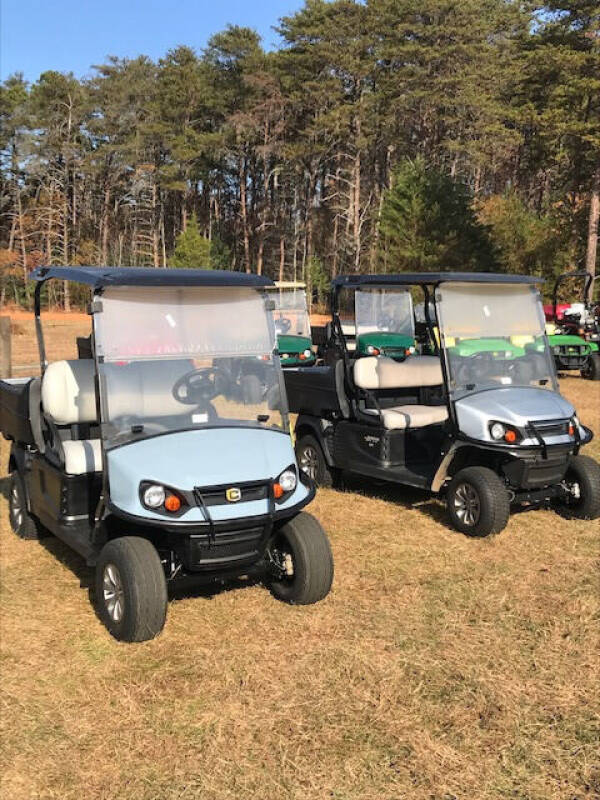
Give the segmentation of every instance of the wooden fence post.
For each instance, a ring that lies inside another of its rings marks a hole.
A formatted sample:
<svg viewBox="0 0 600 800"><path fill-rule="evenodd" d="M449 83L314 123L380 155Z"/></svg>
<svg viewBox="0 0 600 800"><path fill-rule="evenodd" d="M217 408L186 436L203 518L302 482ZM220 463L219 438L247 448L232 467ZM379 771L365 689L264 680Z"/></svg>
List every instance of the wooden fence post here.
<svg viewBox="0 0 600 800"><path fill-rule="evenodd" d="M11 328L11 320L9 316L0 316L0 378L12 378Z"/></svg>

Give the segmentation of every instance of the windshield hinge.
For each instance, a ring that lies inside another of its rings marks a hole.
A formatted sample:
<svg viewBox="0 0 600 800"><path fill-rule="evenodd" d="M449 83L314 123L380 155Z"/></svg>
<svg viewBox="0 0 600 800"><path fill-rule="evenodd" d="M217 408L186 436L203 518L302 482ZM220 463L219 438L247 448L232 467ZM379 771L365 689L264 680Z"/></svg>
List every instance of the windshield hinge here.
<svg viewBox="0 0 600 800"><path fill-rule="evenodd" d="M94 300L88 305L88 309L87 313L90 315L97 313L101 313L103 310L103 306L102 301L98 300Z"/></svg>

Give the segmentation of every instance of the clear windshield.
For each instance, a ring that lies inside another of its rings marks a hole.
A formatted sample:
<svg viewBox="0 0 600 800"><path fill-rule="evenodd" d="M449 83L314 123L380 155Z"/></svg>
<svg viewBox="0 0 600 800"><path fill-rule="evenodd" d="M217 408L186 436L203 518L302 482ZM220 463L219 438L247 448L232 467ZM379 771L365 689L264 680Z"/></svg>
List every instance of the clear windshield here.
<svg viewBox="0 0 600 800"><path fill-rule="evenodd" d="M269 292L269 297L274 300L275 306L273 317L276 333L278 335L300 336L306 338L311 338L310 321L307 306L306 293L304 289L291 288L293 289L280 289Z"/></svg>
<svg viewBox="0 0 600 800"><path fill-rule="evenodd" d="M501 386L531 386L556 389L554 366L544 331L544 314L537 290L533 286L513 284L443 284L436 292L437 308L448 366L450 391L461 396L468 393Z"/></svg>
<svg viewBox="0 0 600 800"><path fill-rule="evenodd" d="M356 336L358 337L367 333L380 332L399 334L414 339L414 320L411 296L409 290L401 289L377 288L377 289L357 290L355 294Z"/></svg>
<svg viewBox="0 0 600 800"><path fill-rule="evenodd" d="M114 287L106 289L102 297L102 311L94 315L95 334L102 403L103 435L108 447L154 435L209 426L263 426L287 429L287 414L278 358L273 357L274 337L263 295L252 289L204 287L182 288L159 287L153 288Z"/></svg>

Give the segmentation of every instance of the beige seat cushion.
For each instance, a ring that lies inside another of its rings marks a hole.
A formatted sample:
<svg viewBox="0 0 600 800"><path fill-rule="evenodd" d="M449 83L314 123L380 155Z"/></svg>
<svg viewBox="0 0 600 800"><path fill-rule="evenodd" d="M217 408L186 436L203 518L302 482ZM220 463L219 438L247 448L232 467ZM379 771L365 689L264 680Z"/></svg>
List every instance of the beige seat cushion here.
<svg viewBox="0 0 600 800"><path fill-rule="evenodd" d="M65 473L73 475L79 475L94 472L102 471L102 456L100 439L94 440L67 440L62 443L65 459Z"/></svg>
<svg viewBox="0 0 600 800"><path fill-rule="evenodd" d="M434 356L422 356L412 355L402 362L398 362L391 358L383 356L372 356L360 358L355 361L353 372L355 384L360 388L371 390L401 388L413 388L440 385L443 381L440 359Z"/></svg>
<svg viewBox="0 0 600 800"><path fill-rule="evenodd" d="M396 429L419 428L434 424L438 424L444 422L448 417L447 409L443 406L409 405L405 405L384 409L382 409L382 413L384 428L392 430ZM378 412L374 409L366 409L367 413L378 415Z"/></svg>
<svg viewBox="0 0 600 800"><path fill-rule="evenodd" d="M96 396L94 370L94 362L90 360L65 360L48 364L42 380L41 397L43 411L48 415L59 425L94 422L97 418Z"/></svg>

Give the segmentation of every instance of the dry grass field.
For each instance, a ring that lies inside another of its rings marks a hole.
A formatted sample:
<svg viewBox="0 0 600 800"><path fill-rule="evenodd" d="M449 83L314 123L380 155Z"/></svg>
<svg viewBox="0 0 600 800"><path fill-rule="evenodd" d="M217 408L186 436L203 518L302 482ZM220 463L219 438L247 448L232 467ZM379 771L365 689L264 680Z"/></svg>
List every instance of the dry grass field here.
<svg viewBox="0 0 600 800"><path fill-rule="evenodd" d="M259 585L226 586L211 594L190 586L171 600L164 634L143 645L118 644L96 618L90 599L92 573L76 555L51 536L38 543L18 540L9 529L4 479L0 501L1 606L1 797L9 799L227 800L496 800L581 800L600 797L599 584L600 532L597 523L565 521L547 510L513 515L505 532L490 540L469 540L448 528L443 507L423 494L375 487L320 491L310 510L319 517L331 537L336 567L334 590L324 603L299 609L278 603ZM600 434L600 386L573 377L562 380L563 393L578 406L581 418ZM70 355L73 334L87 332L87 318L52 318L50 358ZM14 361L25 364L35 360L31 320L18 314L15 318ZM0 456L4 474L9 448L3 441ZM586 451L600 458L597 440Z"/></svg>

